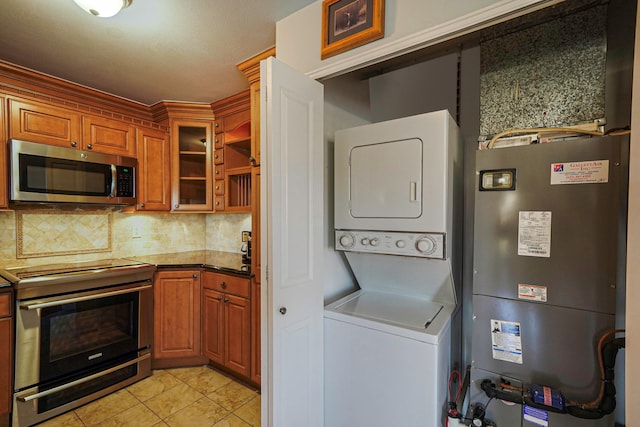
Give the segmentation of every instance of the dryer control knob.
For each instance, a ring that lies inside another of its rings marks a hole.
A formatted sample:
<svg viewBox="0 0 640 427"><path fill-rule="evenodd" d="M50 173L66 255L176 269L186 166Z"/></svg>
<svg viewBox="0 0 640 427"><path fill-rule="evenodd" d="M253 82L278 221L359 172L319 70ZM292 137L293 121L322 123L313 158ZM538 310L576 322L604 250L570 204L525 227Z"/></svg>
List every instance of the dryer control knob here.
<svg viewBox="0 0 640 427"><path fill-rule="evenodd" d="M365 246L366 246L370 244L370 240L369 239L365 237L366 238L362 238L360 243Z"/></svg>
<svg viewBox="0 0 640 427"><path fill-rule="evenodd" d="M416 242L416 249L421 253L426 255L430 254L434 252L436 248L436 243L432 238L428 237L420 237Z"/></svg>
<svg viewBox="0 0 640 427"><path fill-rule="evenodd" d="M370 245L373 246L377 246L379 244L379 240L376 238L372 238L370 241Z"/></svg>
<svg viewBox="0 0 640 427"><path fill-rule="evenodd" d="M354 246L355 241L353 235L349 234L345 234L339 237L339 244L345 248L350 248Z"/></svg>
<svg viewBox="0 0 640 427"><path fill-rule="evenodd" d="M406 246L406 242L403 240L397 240L395 244L397 248L404 248Z"/></svg>

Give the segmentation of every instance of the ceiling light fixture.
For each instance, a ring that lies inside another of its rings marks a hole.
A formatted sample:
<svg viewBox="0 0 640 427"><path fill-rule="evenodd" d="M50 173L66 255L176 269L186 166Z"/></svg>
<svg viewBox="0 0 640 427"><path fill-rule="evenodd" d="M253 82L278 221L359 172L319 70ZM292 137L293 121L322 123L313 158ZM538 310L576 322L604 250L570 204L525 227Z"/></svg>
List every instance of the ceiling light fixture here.
<svg viewBox="0 0 640 427"><path fill-rule="evenodd" d="M129 6L132 2L132 0L74 0L75 3L88 13L95 16L105 18L114 16L121 10Z"/></svg>

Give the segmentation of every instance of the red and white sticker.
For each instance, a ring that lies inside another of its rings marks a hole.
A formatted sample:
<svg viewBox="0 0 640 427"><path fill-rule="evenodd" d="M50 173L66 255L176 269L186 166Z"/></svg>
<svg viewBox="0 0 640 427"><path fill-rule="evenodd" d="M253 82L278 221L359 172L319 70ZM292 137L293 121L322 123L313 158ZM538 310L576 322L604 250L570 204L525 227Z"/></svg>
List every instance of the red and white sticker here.
<svg viewBox="0 0 640 427"><path fill-rule="evenodd" d="M609 168L609 160L595 160L591 161L554 163L551 164L551 174L550 185L575 184L598 183L604 183L608 182Z"/></svg>
<svg viewBox="0 0 640 427"><path fill-rule="evenodd" d="M518 298L525 300L543 302L547 302L547 286L524 284L518 284Z"/></svg>

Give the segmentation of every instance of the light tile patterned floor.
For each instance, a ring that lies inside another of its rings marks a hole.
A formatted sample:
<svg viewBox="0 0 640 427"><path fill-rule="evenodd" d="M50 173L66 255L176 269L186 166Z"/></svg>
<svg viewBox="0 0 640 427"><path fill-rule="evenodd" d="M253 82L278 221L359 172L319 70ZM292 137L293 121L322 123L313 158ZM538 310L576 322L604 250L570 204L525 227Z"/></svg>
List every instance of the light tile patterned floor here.
<svg viewBox="0 0 640 427"><path fill-rule="evenodd" d="M257 392L206 366L198 367L154 370L152 376L102 398L40 424L39 427L79 427L88 426L111 427L157 427L163 426L184 427L260 427L260 396Z"/></svg>

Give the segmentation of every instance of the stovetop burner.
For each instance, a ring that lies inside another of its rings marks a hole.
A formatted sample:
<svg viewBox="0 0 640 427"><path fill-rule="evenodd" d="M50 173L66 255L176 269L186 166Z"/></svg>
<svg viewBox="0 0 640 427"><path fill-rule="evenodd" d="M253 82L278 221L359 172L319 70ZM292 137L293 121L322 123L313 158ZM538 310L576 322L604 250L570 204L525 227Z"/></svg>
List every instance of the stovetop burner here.
<svg viewBox="0 0 640 427"><path fill-rule="evenodd" d="M0 275L14 284L17 299L39 297L70 292L75 292L95 288L118 285L142 280L150 282L155 270L155 265L127 259L105 259L97 260L8 268L0 271Z"/></svg>
<svg viewBox="0 0 640 427"><path fill-rule="evenodd" d="M32 278L41 278L65 274L69 274L83 272L90 272L101 271L108 269L127 267L144 266L145 263L124 259L107 259L103 260L98 260L51 264L31 266L8 268L2 271L6 272L21 281Z"/></svg>

